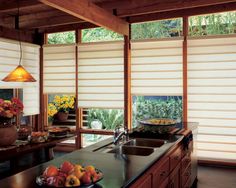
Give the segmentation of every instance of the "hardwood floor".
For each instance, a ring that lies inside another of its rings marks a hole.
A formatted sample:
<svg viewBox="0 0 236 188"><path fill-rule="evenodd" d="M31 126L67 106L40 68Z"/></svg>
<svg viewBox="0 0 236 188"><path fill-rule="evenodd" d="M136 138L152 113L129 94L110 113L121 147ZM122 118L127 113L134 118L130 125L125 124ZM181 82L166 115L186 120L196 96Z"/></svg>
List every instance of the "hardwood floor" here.
<svg viewBox="0 0 236 188"><path fill-rule="evenodd" d="M198 184L197 188L236 188L236 168L211 167L205 166L199 166L198 169Z"/></svg>

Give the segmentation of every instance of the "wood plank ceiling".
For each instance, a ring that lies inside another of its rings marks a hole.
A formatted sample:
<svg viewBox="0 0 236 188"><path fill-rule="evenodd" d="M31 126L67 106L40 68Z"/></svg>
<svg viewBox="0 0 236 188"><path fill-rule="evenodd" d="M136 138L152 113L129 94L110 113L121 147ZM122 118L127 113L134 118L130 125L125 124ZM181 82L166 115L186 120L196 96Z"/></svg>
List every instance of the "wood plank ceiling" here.
<svg viewBox="0 0 236 188"><path fill-rule="evenodd" d="M231 10L236 10L236 0L165 0L87 0L91 3L104 9L111 14L131 23L153 20L164 19L172 17L178 17L186 15L201 14L224 11ZM63 10L56 9L45 4L37 0L20 0L20 11L19 26L21 30L45 32L52 32L75 29L78 28L86 28L93 27L96 25L86 22L92 20L80 19L84 16L80 17L67 13ZM15 28L15 17L17 13L17 0L0 0L0 26L8 28ZM70 1L64 0L64 4L70 4ZM76 0L72 1L76 4Z"/></svg>

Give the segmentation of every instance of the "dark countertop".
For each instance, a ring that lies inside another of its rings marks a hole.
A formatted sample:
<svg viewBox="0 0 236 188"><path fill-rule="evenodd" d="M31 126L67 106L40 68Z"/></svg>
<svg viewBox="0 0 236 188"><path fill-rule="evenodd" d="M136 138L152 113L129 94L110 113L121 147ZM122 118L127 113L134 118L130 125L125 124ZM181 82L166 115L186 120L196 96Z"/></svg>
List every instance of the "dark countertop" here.
<svg viewBox="0 0 236 188"><path fill-rule="evenodd" d="M84 165L93 165L104 173L104 178L94 187L113 188L128 187L134 180L140 176L153 164L162 156L175 145L177 145L183 138L183 136L174 136L169 139L168 143L157 149L149 156L122 155L113 154L111 153L93 152L93 150L112 142L112 138L105 140L93 145L83 149L72 152L63 156L42 164L26 170L17 174L4 179L0 181L0 188L40 188L35 182L35 178L40 175L49 164L53 164L59 167L62 162L66 160L76 164L76 163Z"/></svg>

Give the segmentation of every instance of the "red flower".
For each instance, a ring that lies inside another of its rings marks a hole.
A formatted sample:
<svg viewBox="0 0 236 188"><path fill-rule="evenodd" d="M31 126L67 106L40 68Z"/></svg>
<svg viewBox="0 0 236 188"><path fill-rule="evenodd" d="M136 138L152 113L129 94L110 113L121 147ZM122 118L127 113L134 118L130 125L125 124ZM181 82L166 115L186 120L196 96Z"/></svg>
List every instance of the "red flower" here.
<svg viewBox="0 0 236 188"><path fill-rule="evenodd" d="M23 104L20 100L16 98L12 98L11 101L0 99L0 115L1 117L12 118L14 116L23 112L23 108L24 108Z"/></svg>

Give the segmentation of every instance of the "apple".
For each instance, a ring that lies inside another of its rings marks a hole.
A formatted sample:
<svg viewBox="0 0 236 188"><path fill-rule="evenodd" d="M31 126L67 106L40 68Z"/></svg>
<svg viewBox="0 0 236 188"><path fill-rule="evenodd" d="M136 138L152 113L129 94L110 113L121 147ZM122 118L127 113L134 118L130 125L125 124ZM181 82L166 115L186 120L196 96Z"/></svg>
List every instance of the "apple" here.
<svg viewBox="0 0 236 188"><path fill-rule="evenodd" d="M81 179L85 172L84 168L83 167L79 165L75 165L74 170L74 175L79 179Z"/></svg>

